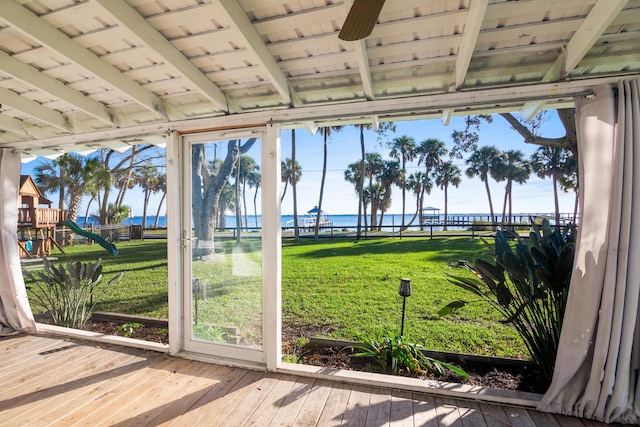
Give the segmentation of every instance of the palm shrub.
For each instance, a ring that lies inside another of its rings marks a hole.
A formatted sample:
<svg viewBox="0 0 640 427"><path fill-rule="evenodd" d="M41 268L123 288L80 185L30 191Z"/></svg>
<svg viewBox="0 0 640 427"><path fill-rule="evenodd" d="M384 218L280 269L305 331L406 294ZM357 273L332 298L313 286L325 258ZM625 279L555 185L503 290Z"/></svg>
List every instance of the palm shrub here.
<svg viewBox="0 0 640 427"><path fill-rule="evenodd" d="M103 281L101 258L94 263L68 262L65 267L62 263L57 267L52 262L43 257L43 271L37 271L37 277L31 272L24 270L23 274L34 283L35 288L31 295L40 304L51 317L53 323L57 325L72 328L82 328L89 319L97 301L98 292L103 292L105 287L101 285ZM120 273L109 281L106 286L107 288L124 274Z"/></svg>
<svg viewBox="0 0 640 427"><path fill-rule="evenodd" d="M393 337L383 337L380 342L374 339L369 340L365 345L356 345L349 347L356 351L354 357L367 357L376 361L385 371L389 366L393 375L398 375L402 369L411 374L417 375L425 373L431 373L439 376L443 376L446 368L465 378L469 378L469 375L462 369L454 365L427 356L422 350L420 345L406 342L404 341L402 336L397 336Z"/></svg>
<svg viewBox="0 0 640 427"><path fill-rule="evenodd" d="M546 218L540 226L532 221L532 230L529 235L529 244L517 236L514 246L510 244L501 231L497 232L494 245L487 244L493 255L493 263L478 259L468 268L476 274L472 277L450 275L450 282L476 295L500 312L504 319L500 322L512 324L523 340L533 360L538 366L547 386L551 382L569 288L575 249L575 226L569 225L562 230L551 226ZM448 315L465 306L470 301L459 300L449 303L438 312L442 316Z"/></svg>

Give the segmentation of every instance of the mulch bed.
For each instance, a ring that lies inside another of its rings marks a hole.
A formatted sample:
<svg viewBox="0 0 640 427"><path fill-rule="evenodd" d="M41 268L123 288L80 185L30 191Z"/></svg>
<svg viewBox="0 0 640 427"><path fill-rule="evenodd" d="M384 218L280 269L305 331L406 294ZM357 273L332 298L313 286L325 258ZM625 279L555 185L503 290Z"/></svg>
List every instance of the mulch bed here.
<svg viewBox="0 0 640 427"><path fill-rule="evenodd" d="M544 386L536 369L530 362L522 361L522 364L512 363L507 366L494 366L490 363L482 363L475 360L471 362L450 361L465 370L471 377L470 379L463 378L454 373L449 373L444 377L437 377L430 374L421 378L473 385L506 390L515 390L539 393L544 393ZM317 326L300 330L299 325L285 324L283 328L283 354L298 354L300 363L317 366L348 370L386 373L372 360L365 358L352 356L349 351L337 346L328 346L306 345L300 348L297 343L302 342L308 342L308 338L304 340L299 339L304 336L309 337L319 335L326 335L332 331L329 327ZM100 317L100 321L91 321L83 329L104 334L122 336L160 343L168 343L168 334L165 328L158 325L129 328L122 328L123 321L107 321ZM439 357L435 357L441 360L449 361Z"/></svg>

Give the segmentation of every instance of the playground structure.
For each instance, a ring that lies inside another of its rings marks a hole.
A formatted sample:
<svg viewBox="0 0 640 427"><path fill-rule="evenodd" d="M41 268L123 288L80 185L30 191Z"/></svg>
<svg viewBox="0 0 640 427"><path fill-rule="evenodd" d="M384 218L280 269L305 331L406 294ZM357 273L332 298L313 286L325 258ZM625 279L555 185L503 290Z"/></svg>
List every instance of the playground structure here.
<svg viewBox="0 0 640 427"><path fill-rule="evenodd" d="M18 242L20 259L32 259L46 257L50 255L54 246L64 254L64 250L56 240L55 235L57 227L64 227L76 234L86 237L100 245L112 255L117 255L118 251L115 245L101 236L83 229L73 222L65 219L65 210L51 208L52 202L44 197L42 193L33 180L30 175L21 175L19 194L18 223Z"/></svg>
<svg viewBox="0 0 640 427"><path fill-rule="evenodd" d="M64 254L63 248L55 241L55 227L66 218L64 210L51 208L52 202L45 198L33 180L30 175L21 175L20 180L18 218L18 241L20 258L39 258L50 255L53 247L57 247Z"/></svg>

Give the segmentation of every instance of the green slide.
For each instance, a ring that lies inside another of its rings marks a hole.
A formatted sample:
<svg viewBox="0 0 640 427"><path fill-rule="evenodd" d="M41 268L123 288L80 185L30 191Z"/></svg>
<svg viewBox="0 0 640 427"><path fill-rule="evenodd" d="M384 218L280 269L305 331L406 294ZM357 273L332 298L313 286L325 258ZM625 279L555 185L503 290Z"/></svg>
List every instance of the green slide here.
<svg viewBox="0 0 640 427"><path fill-rule="evenodd" d="M86 237L96 242L105 249L112 255L117 255L118 251L115 245L107 241L99 235L86 231L80 227L74 222L69 220L66 220L59 223L59 224L67 227L75 233Z"/></svg>

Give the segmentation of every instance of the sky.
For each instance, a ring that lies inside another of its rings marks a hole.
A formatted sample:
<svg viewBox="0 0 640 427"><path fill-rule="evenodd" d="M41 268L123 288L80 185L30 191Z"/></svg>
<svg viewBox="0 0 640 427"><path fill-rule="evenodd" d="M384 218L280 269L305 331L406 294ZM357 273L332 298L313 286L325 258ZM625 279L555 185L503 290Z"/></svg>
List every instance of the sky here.
<svg viewBox="0 0 640 427"><path fill-rule="evenodd" d="M329 214L357 214L358 204L354 186L344 180L344 171L349 164L360 160L359 130L353 126L346 126L340 131L331 134L328 144L328 165L322 209ZM314 136L304 129L296 129L296 159L302 168L302 176L297 188L299 214L305 212L318 205L323 159L323 137L318 131ZM374 131L365 131L365 148L367 152L378 152L386 159L390 158L387 143L400 136L410 136L418 143L428 138L438 138L444 142L449 150L453 145L451 135L453 131L464 127L464 117L455 117L447 127L438 119L396 122L396 133L389 133L382 141ZM453 159L454 164L462 170L462 181L458 188L449 187L448 213L489 213L489 207L485 187L479 178L468 179L464 173L467 167L464 159ZM554 212L552 182L550 178L542 179L533 174L525 185L513 185L513 213L550 213ZM481 124L479 146L492 145L501 150L520 149L528 158L539 146L524 143L523 139L501 116L495 115L492 124ZM548 113L540 133L547 137L564 136L564 129L553 111ZM128 192L124 203L130 206L136 216L142 215L142 193L139 188ZM504 194L504 184L489 180L496 215L501 212ZM435 187L423 204L444 210L444 192ZM560 192L560 211L568 213L573 211L575 196L573 192L565 193ZM291 130L283 130L281 137L282 147L281 152L283 160L291 157ZM393 201L388 213L400 214L402 210L401 190L394 186L392 197ZM291 215L293 211L293 198L290 186L282 203L281 215ZM31 174L34 167L47 159L39 158L22 166L22 174ZM151 197L147 215L154 215L161 197L158 193ZM415 212L415 202L413 195L407 192L406 214ZM407 175L423 168L414 161L407 164ZM257 143L247 154L259 160L259 147ZM57 203L57 194L47 194L50 199ZM161 215L165 212L166 206L162 206ZM84 212L85 204L79 212Z"/></svg>

